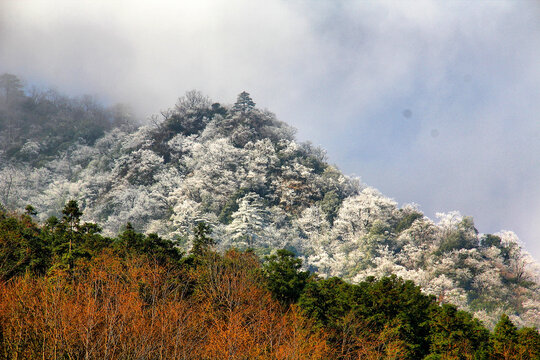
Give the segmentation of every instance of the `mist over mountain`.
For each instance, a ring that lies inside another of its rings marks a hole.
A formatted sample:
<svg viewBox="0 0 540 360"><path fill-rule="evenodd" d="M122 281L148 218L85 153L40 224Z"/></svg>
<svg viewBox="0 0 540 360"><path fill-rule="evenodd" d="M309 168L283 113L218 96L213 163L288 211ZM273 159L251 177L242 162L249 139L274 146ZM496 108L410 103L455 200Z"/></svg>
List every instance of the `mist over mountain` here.
<svg viewBox="0 0 540 360"><path fill-rule="evenodd" d="M71 96L96 94L107 103L128 102L142 119L173 104L178 96L194 88L214 98L233 102L238 92L247 88L261 108L267 108L298 129L297 138L322 146L345 174L356 174L401 204L416 201L427 215L435 219L436 212L456 209L475 217L475 223L487 233L509 228L516 232L536 259L540 261L540 187L540 168L537 156L540 151L540 93L537 86L540 81L540 2L507 0L480 2L426 0L410 1L338 1L326 2L271 0L256 4L248 0L147 1L43 0L0 0L0 72L16 73L35 86L54 86Z"/></svg>
<svg viewBox="0 0 540 360"><path fill-rule="evenodd" d="M216 102L198 91L189 91L171 108L152 118L152 125L138 126L124 107L104 108L90 98L71 98L49 91L26 92L16 75L3 74L0 90L0 203L6 210L21 210L31 203L42 222L57 215L68 201L74 199L80 204L84 220L102 224L105 233L114 236L129 223L135 230L158 234L185 250L191 248L196 224L202 222L209 226L219 249L253 249L257 254L268 255L280 248L289 249L299 256L307 268L325 277L339 276L355 284L371 276L380 277L394 274L421 285L424 292L435 295L441 303L452 303L470 312L491 327L504 312L520 327L540 324L540 301L538 264L522 247L516 235L508 230L486 235L476 228L473 219L457 212L439 213L436 219L427 218L413 203L401 206L374 188L344 174L328 162L324 149L295 140L295 130L267 110L260 109L247 92L241 92L233 104Z"/></svg>

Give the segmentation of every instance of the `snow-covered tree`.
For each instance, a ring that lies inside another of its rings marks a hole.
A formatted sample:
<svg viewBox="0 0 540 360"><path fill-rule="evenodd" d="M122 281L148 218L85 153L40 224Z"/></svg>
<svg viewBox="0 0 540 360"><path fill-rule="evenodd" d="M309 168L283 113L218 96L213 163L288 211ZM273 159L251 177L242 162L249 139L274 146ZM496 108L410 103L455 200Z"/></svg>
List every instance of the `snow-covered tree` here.
<svg viewBox="0 0 540 360"><path fill-rule="evenodd" d="M358 195L352 196L344 200L334 224L337 232L341 237L350 239L368 234L371 228L377 221L384 226L390 226L396 219L397 204L392 200L383 196L374 188L368 187L361 191Z"/></svg>
<svg viewBox="0 0 540 360"><path fill-rule="evenodd" d="M265 227L268 221L267 217L268 213L264 208L265 207L262 200L258 194L254 193L249 193L238 200L238 209L232 216L233 220L226 230L231 234L232 245L240 247L252 247L256 244L260 237L264 236Z"/></svg>
<svg viewBox="0 0 540 360"><path fill-rule="evenodd" d="M471 218L456 212L439 214L436 222L424 216L417 206L405 205L399 208L397 203L356 179L346 176L328 162L324 151L308 143L300 143L294 139L294 129L280 121L270 111L258 109L249 94L241 94L233 106L217 104L198 92L189 92L172 108L155 117L153 126L130 127L125 124L90 135L81 133L81 139L73 139L74 134L54 133L48 138L33 135L14 143L11 137L16 129L0 128L0 204L10 210L22 209L29 204L34 206L42 222L52 215L58 216L66 201L76 198L83 212L83 220L102 223L105 235L114 235L129 222L139 231L156 232L188 250L194 227L200 220L210 225L219 250L231 247L252 248L264 255L276 248L293 249L310 270L318 272L321 277L340 276L350 281L359 281L370 275L382 276L394 273L421 286L424 292L436 295L441 302L452 302L472 311L488 324L495 324L502 312L513 313L512 321L520 325L538 324L540 304L539 270L514 233L479 234ZM82 123L106 121L112 126L116 115L99 110L90 98L74 102L52 91L29 99L37 109L63 109L54 113L57 128L75 129L70 111L79 111Z"/></svg>

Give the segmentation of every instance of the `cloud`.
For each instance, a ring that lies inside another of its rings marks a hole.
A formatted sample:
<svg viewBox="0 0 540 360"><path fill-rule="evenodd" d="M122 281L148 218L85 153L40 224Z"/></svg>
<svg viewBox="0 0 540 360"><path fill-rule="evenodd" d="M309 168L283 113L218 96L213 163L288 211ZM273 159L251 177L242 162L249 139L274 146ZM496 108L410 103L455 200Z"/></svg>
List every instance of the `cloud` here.
<svg viewBox="0 0 540 360"><path fill-rule="evenodd" d="M26 78L29 83L54 85L62 92L98 94L104 101L129 103L145 116L170 106L187 90L198 89L223 102L231 103L242 89L250 92L259 106L266 107L299 129L299 137L327 147L331 161L401 202L417 201L429 216L437 211L455 209L474 217L481 232L495 232L502 228L515 230L538 260L540 256L540 224L536 220L540 214L539 120L540 41L539 4L535 2L448 2L436 1L326 2L274 0L258 2L240 0L164 1L139 1L3 0L0 9L0 72L8 71Z"/></svg>
<svg viewBox="0 0 540 360"><path fill-rule="evenodd" d="M263 94L288 83L293 70L298 77L308 70L302 65L312 43L305 24L283 3L276 1L255 5L248 1L154 1L150 7L147 2L103 1L10 1L6 7L11 19L2 38L3 50L0 59L5 68L18 68L29 78L39 77L62 88L72 88L76 91L92 90L119 99L133 100L142 111L149 113L157 111L156 106L170 106L178 96L195 87L216 96L234 101L235 95L244 89L261 89Z"/></svg>

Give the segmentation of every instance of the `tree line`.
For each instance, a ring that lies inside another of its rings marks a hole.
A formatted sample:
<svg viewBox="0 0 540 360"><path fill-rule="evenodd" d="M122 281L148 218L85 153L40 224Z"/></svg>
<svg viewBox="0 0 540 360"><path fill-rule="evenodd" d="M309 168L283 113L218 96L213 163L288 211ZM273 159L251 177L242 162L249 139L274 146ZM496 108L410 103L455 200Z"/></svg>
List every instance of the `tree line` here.
<svg viewBox="0 0 540 360"><path fill-rule="evenodd" d="M491 332L470 314L449 304L440 304L435 297L423 294L419 287L394 275L380 278L370 277L354 285L336 277L323 278L304 270L301 262L292 251L283 249L261 259L251 249L216 252L211 228L203 222L194 225L190 252L181 252L174 242L152 234L140 234L129 223L117 237L102 236L99 224L81 221L82 213L76 201L69 201L63 208L61 217L52 217L40 225L34 220L35 210L29 205L24 214L0 212L0 357L7 359L25 358L75 359L372 359L538 359L540 355L540 335L535 328L517 328L505 314Z"/></svg>
<svg viewBox="0 0 540 360"><path fill-rule="evenodd" d="M63 95L52 89L26 88L23 81L14 74L5 73L0 75L0 158L5 157L4 161L24 162L37 166L41 166L67 150L71 150L76 146L82 144L91 145L108 131L117 128L132 129L136 127L129 109L124 105L118 104L108 107L102 106L95 97L88 95L74 98Z"/></svg>

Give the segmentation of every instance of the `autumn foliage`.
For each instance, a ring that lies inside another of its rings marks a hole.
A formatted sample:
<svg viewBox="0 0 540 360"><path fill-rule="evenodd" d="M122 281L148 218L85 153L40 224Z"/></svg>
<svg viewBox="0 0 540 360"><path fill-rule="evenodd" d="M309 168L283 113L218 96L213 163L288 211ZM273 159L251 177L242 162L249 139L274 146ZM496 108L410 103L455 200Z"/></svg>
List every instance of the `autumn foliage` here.
<svg viewBox="0 0 540 360"><path fill-rule="evenodd" d="M330 355L324 333L314 328L311 322L301 315L296 307L285 309L274 300L256 277L258 261L254 255L232 251L222 256L210 253L199 266L186 270L152 263L151 259L139 256L122 259L106 251L90 261L78 263L73 272L64 271L52 272L42 277L22 276L0 284L1 357L11 359L259 359L323 359Z"/></svg>
<svg viewBox="0 0 540 360"><path fill-rule="evenodd" d="M223 254L214 251L208 231L200 232L198 246L187 255L178 250L173 243L154 234L138 234L129 224L116 239L101 237L98 225L78 222L78 211L60 220L53 219L41 227L34 223L30 216L0 213L0 359L281 359L286 360L335 359L343 360L368 359L540 359L540 334L533 328L518 329L505 314L492 333L469 314L449 304L440 305L413 283L394 276L377 279L371 277L355 285L338 278L322 279L301 269L301 261L290 251L282 250L262 260L252 251L230 250Z"/></svg>

